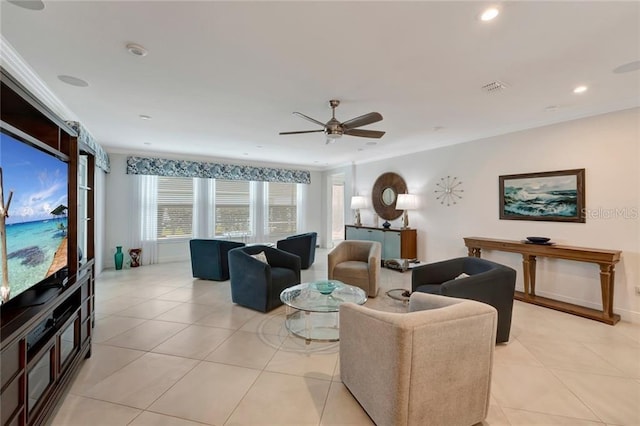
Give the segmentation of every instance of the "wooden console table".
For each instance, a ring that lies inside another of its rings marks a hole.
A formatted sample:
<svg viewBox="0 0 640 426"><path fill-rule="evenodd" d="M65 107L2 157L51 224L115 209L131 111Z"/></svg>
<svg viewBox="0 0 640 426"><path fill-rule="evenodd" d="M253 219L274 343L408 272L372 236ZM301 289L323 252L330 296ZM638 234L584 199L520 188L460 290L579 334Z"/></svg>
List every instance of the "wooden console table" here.
<svg viewBox="0 0 640 426"><path fill-rule="evenodd" d="M561 311L566 312L613 325L620 320L620 316L613 313L614 277L614 265L620 261L621 251L617 250L608 250L557 245L530 244L519 241L472 237L466 237L464 240L470 256L481 257L481 249L520 253L523 257L524 292L515 291L514 299L542 306ZM600 279L602 299L602 311L551 299L535 295L536 256L571 260L598 264L600 268Z"/></svg>

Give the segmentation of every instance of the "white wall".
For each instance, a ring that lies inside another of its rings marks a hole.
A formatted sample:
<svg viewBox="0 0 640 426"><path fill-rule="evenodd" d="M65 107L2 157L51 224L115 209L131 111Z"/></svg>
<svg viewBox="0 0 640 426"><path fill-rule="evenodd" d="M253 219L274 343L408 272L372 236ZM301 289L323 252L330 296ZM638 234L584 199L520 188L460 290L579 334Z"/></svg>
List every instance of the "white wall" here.
<svg viewBox="0 0 640 426"><path fill-rule="evenodd" d="M96 167L94 181L94 233L95 267L96 276L104 269L106 225L106 173L100 169Z"/></svg>
<svg viewBox="0 0 640 426"><path fill-rule="evenodd" d="M301 232L317 232L319 241L317 241L317 245L324 246L325 242L322 237L322 221L324 216L323 203L323 172L313 171L311 173L311 184L307 187L306 206L301 207L304 216L303 229L300 229Z"/></svg>
<svg viewBox="0 0 640 426"><path fill-rule="evenodd" d="M638 216L640 201L640 108L627 110L509 134L370 163L358 164L354 170L348 167L327 171L327 175L338 172L352 173L355 177L355 191L370 196L374 181L383 172L396 172L405 179L410 193L418 194L421 200L421 210L410 212L410 226L418 230L418 256L423 261L430 262L468 254L462 237L473 236L520 240L527 236L550 236L554 242L568 245L623 250L622 260L616 267L614 310L625 319L640 323L640 296L635 294L635 286L640 285L640 228ZM573 169L586 168L586 208L595 215L588 218L585 224L573 223L499 220L498 175ZM594 264L539 258L537 269L536 294L594 308L602 309L598 266ZM451 207L442 206L435 198L436 182L447 175L463 180L464 198ZM518 271L518 288L522 289L521 255L486 251L482 256L509 265ZM373 225L373 209L362 211L363 224ZM394 227L402 226L399 219L393 222ZM352 223L349 209L346 223Z"/></svg>
<svg viewBox="0 0 640 426"><path fill-rule="evenodd" d="M122 245L124 253L128 253L128 245L131 240L133 222L138 217L132 217L131 190L133 183L133 177L126 174L126 162L127 154L118 154L110 153L111 173L106 176L106 206L105 223L106 235L103 247L105 253L102 266L106 268L114 268L113 257L116 246ZM322 172L311 171L311 184L306 187L306 204L301 206L301 211L305 213L301 225L300 232L315 231L320 230L321 224L322 210L321 206ZM188 238L174 241L159 243L158 258L160 263L189 260ZM265 164L253 164L257 166L273 167L273 165Z"/></svg>

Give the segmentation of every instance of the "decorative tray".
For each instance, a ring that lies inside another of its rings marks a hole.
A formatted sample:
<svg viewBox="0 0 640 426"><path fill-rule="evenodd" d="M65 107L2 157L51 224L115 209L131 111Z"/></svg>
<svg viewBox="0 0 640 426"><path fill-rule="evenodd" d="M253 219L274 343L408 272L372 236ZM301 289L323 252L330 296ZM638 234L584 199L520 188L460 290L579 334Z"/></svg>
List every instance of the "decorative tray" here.
<svg viewBox="0 0 640 426"><path fill-rule="evenodd" d="M545 245L549 246L551 245L555 245L555 242L548 241L544 242L535 242L527 240L522 240L522 242L526 244L541 245Z"/></svg>

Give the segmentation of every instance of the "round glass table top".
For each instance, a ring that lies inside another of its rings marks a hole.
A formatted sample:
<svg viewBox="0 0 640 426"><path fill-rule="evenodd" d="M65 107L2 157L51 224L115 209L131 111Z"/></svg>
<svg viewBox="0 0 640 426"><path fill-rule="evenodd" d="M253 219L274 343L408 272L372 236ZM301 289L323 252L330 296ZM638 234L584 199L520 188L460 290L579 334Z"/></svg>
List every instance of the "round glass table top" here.
<svg viewBox="0 0 640 426"><path fill-rule="evenodd" d="M338 312L340 303L350 302L362 305L366 302L367 298L366 293L361 289L357 287L345 284L336 280L322 280L317 282L303 283L283 290L280 296L282 302L291 307L299 310L313 312Z"/></svg>

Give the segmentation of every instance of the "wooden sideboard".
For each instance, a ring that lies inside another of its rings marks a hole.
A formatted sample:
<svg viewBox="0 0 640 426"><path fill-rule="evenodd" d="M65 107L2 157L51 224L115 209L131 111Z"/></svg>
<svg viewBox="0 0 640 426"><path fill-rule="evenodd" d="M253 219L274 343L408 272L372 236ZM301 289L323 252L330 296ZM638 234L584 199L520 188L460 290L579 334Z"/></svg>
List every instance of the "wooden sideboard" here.
<svg viewBox="0 0 640 426"><path fill-rule="evenodd" d="M345 240L360 240L377 241L382 244L382 259L415 259L417 256L417 233L415 229L389 229L361 226L345 225Z"/></svg>
<svg viewBox="0 0 640 426"><path fill-rule="evenodd" d="M522 241L505 240L475 237L466 237L464 240L470 256L481 257L481 249L520 253L523 257L524 292L515 291L514 299L566 312L613 325L620 320L620 316L613 313L614 277L614 268L621 258L621 251L558 245L529 244ZM602 311L539 296L535 295L536 261L537 256L544 257L562 259L599 264L600 271L600 280L602 299Z"/></svg>

